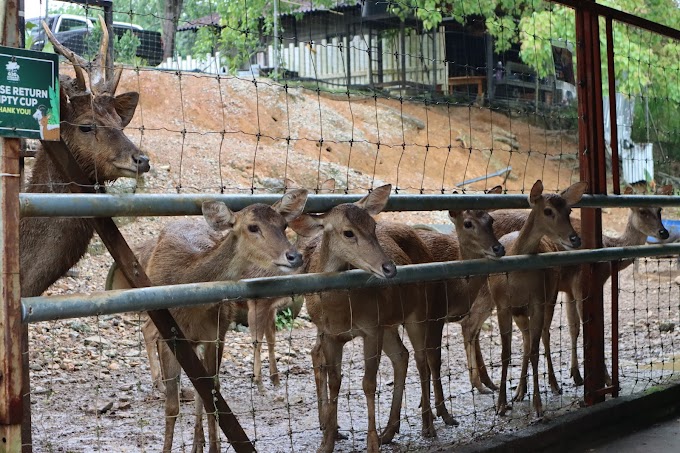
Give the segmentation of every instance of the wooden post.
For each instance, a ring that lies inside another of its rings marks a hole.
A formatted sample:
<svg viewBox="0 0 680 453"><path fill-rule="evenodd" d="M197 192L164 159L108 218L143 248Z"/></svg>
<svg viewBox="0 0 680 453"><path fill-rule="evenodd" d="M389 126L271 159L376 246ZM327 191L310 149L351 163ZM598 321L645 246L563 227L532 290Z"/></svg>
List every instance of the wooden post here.
<svg viewBox="0 0 680 453"><path fill-rule="evenodd" d="M30 405L23 405L24 379L26 375L21 353L26 350L27 331L21 320L19 245L19 195L21 183L20 172L20 138L0 138L0 241L2 249L0 260L0 292L2 299L0 303L0 358L2 362L0 369L0 433L1 451L12 452L22 452L22 444L26 443L30 452L30 411L28 415L28 439L23 437L22 426L25 410L30 410ZM2 45L16 47L20 45L21 39L19 28L19 0L5 0L0 10L0 27L2 31ZM28 382L24 387L28 390Z"/></svg>

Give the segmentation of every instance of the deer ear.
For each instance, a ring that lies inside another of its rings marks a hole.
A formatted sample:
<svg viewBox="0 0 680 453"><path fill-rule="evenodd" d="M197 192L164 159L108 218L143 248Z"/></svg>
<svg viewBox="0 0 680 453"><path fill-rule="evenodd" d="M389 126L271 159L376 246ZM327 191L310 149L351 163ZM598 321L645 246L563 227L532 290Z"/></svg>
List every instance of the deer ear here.
<svg viewBox="0 0 680 453"><path fill-rule="evenodd" d="M455 223L457 217L459 217L463 212L462 210L458 211L459 210L449 210L448 212L449 218L451 221L451 222Z"/></svg>
<svg viewBox="0 0 680 453"><path fill-rule="evenodd" d="M624 190L624 195L631 195L635 193L635 192L632 186L626 186Z"/></svg>
<svg viewBox="0 0 680 453"><path fill-rule="evenodd" d="M502 194L503 189L501 185L498 185L484 192L487 194Z"/></svg>
<svg viewBox="0 0 680 453"><path fill-rule="evenodd" d="M673 195L674 189L674 188L672 184L668 184L663 186L662 186L657 189L656 192L659 195Z"/></svg>
<svg viewBox="0 0 680 453"><path fill-rule="evenodd" d="M297 217L289 222L289 227L299 235L306 237L314 237L323 230L323 215L316 215L304 214Z"/></svg>
<svg viewBox="0 0 680 453"><path fill-rule="evenodd" d="M392 185L388 184L377 188L360 200L354 203L356 205L366 210L371 215L377 215L384 209L389 199Z"/></svg>
<svg viewBox="0 0 680 453"><path fill-rule="evenodd" d="M139 93L135 92L129 92L118 95L114 99L114 107L116 111L121 118L122 122L122 127L125 127L129 124L133 117L139 100Z"/></svg>
<svg viewBox="0 0 680 453"><path fill-rule="evenodd" d="M580 201L588 186L587 182L577 182L566 189L560 194L565 200L569 206L573 206Z"/></svg>
<svg viewBox="0 0 680 453"><path fill-rule="evenodd" d="M537 180L532 187L530 192L529 199L530 205L533 205L538 202L542 195L543 189L543 185L541 180Z"/></svg>
<svg viewBox="0 0 680 453"><path fill-rule="evenodd" d="M271 207L278 212L289 222L302 214L307 198L308 193L306 189L294 189L289 191L277 202Z"/></svg>
<svg viewBox="0 0 680 453"><path fill-rule="evenodd" d="M206 221L211 228L216 231L225 231L233 228L235 215L224 203L216 201L205 201L202 205L202 212Z"/></svg>

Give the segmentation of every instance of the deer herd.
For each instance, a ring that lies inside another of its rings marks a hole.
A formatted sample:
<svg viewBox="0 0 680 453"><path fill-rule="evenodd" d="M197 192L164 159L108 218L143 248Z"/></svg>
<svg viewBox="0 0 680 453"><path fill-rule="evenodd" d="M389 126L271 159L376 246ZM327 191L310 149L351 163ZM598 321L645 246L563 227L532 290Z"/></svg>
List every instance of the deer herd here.
<svg viewBox="0 0 680 453"><path fill-rule="evenodd" d="M429 282L321 292L306 296L306 309L318 332L311 356L322 441L318 451L331 452L341 435L338 426L338 406L344 345L359 336L363 341L364 374L362 384L368 410L367 450L373 452L393 440L400 429L401 407L406 382L409 352L402 342L400 327L409 335L421 389L420 409L423 437L436 437L434 417L441 417L446 425L458 425L446 406L441 377L443 328L447 322L461 323L470 384L481 393L499 392L495 410L502 415L509 409L506 393L514 321L522 336L522 368L513 401L523 400L532 376L532 404L537 417L543 414L538 371L539 345L543 341L551 390L560 392L550 356L550 327L559 291L564 293L571 341L571 375L576 385L582 384L576 347L582 316L581 267L574 266ZM500 260L504 255L524 255L580 248L579 226L571 223L570 211L586 191L586 183L577 182L559 194L545 193L540 179L531 188L528 198L530 210L451 210L448 214L455 227L451 234L374 219L387 205L392 186L380 186L355 203L341 204L322 214L303 214L308 192L303 189L288 190L274 206L256 204L234 213L223 202L203 202L203 221L178 221L166 225L157 237L135 247L139 261L154 285L204 282L299 273L327 273L359 268L379 279L392 279L400 265L478 259ZM132 119L139 97L137 92L115 95L121 70L107 79L106 26L96 61L88 62L64 47L45 29L56 50L74 64L75 78L61 76L61 136L92 181L100 184L121 177L136 177L149 170L149 160L121 131ZM94 230L86 219L23 218L20 225L21 289L23 297L39 295L83 256ZM217 384L226 331L234 315L234 304L218 300L204 306L170 310ZM165 434L163 451L171 451L179 408L180 367L168 343L161 340L150 320L142 327L153 381L165 394ZM250 328L253 333L255 382L261 381L260 349L263 332L268 340L272 383L280 383L274 353L275 312L282 299L248 301ZM624 234L618 237L603 236L604 247L643 245L648 235L664 241L670 235L661 222L660 207L631 208ZM501 375L498 387L489 377L480 348L480 331L495 307L501 339ZM68 182L43 150L37 156L27 192L68 192ZM377 371L383 351L392 364L394 385L388 421L381 433L377 431L376 412ZM204 443L202 400L196 397L193 451L202 451ZM207 408L209 451L220 451L215 412ZM596 266L596 280L603 286L610 274L608 262ZM113 288L130 287L124 277L118 273ZM298 236L292 244L285 232L290 227ZM670 195L672 187L666 186L659 192ZM501 193L501 186L487 192ZM431 388L434 392L434 408L431 404ZM89 74L89 87L83 71Z"/></svg>

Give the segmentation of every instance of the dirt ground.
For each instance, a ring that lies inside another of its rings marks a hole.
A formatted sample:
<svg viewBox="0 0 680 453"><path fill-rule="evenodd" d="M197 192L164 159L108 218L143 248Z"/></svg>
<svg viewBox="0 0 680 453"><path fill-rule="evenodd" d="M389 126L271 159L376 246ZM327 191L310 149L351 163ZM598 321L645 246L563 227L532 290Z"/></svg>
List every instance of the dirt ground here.
<svg viewBox="0 0 680 453"><path fill-rule="evenodd" d="M389 182L404 192L440 193L454 190L462 181L513 166L505 186L510 193L521 192L540 177L548 191L560 190L578 178L574 132L552 133L497 112L481 108L322 93L306 88L277 86L269 82L141 70L125 72L120 91L133 90L141 92L140 106L127 132L151 158L153 169L133 190L154 193L200 192L257 193L279 189L286 177L311 190L332 176L341 189L359 192ZM160 392L152 388L140 330L143 314L128 314L34 324L30 329L34 452L117 452L160 451L163 438L164 414ZM277 389L266 381L264 394L253 385L250 335L242 327L228 333L220 380L225 398L259 451L311 451L321 443L310 354L316 330L302 313L294 328L278 332L277 354L283 383ZM637 274L631 266L620 274L620 371L623 394L637 392L677 377L680 370L679 286L672 282L679 272L669 259L643 261ZM502 432L520 429L533 421L529 401L519 402L506 418L494 413L493 395L479 395L468 383L460 329L451 323L446 330L443 349L444 386L448 407L462 424L454 429L436 421L438 439L426 440L420 435L419 384L411 357L400 433L384 451L430 450L470 442ZM360 340L345 347L339 418L341 429L350 439L337 442L336 451L364 450L366 420L361 381L363 370ZM547 414L542 423L552 423L559 414L580 407L583 387L575 387L569 376L569 335L560 305L552 325L553 358L564 393L551 395L545 374L541 375ZM88 293L103 290L110 257L96 237L88 253L71 275L58 280L45 294ZM124 235L132 245L154 236L170 218L119 219ZM483 351L495 382L500 378L500 342L493 316L483 332ZM185 402L176 430L174 451L190 451L193 431L192 403ZM392 388L391 365L383 358L379 379L378 423L387 421ZM386 213L380 217L414 223L447 223L446 213ZM603 214L604 231L614 234L623 231L627 211L612 209ZM519 376L520 335L515 328L511 389ZM477 191L504 182L502 178L494 178L467 186ZM119 181L112 186L113 192L129 192L134 188L130 181ZM677 211L667 210L663 215L680 217Z"/></svg>

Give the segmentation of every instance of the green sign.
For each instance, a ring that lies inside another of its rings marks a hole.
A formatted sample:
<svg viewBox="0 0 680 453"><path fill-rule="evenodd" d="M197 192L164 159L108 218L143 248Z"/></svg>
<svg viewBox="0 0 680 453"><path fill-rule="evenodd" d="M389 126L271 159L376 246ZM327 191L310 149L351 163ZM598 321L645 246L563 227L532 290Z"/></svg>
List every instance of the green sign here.
<svg viewBox="0 0 680 453"><path fill-rule="evenodd" d="M0 136L30 138L56 141L60 139L59 126L60 121L59 102L58 56L53 54L0 46Z"/></svg>

